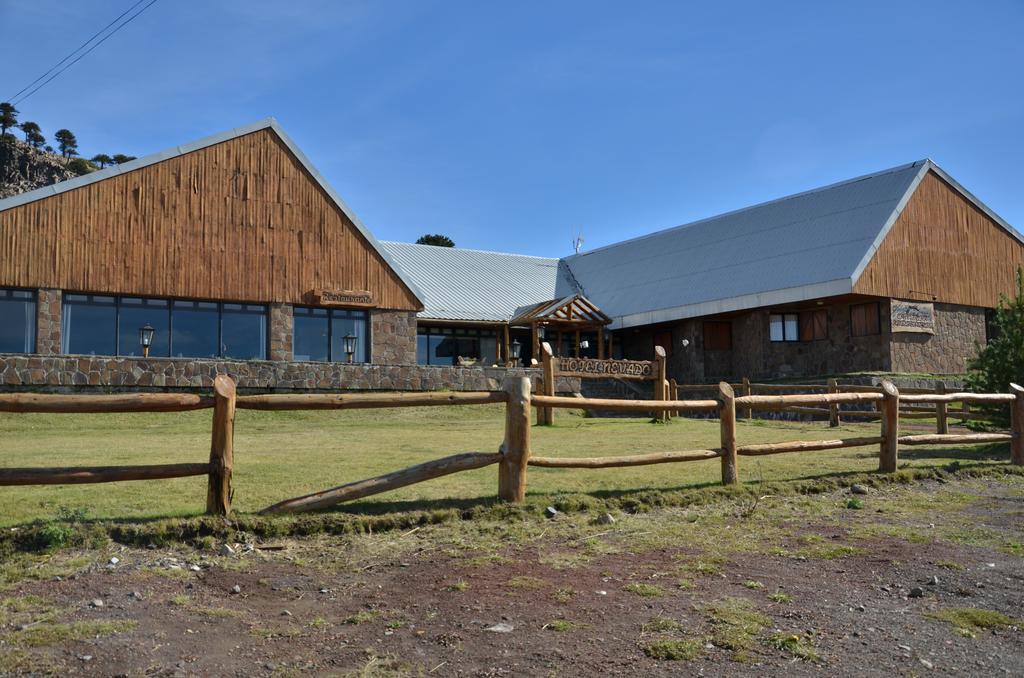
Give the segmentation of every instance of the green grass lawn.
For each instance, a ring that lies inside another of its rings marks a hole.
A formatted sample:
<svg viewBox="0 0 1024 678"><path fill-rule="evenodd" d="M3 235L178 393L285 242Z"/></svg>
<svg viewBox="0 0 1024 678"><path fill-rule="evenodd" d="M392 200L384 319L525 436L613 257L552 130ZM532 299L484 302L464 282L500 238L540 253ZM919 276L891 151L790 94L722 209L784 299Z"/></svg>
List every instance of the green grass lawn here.
<svg viewBox="0 0 1024 678"><path fill-rule="evenodd" d="M238 412L235 433L234 509L250 513L282 499L369 477L458 452L497 450L503 436L504 409L503 405L330 412ZM208 458L211 411L166 414L88 415L0 414L0 465L7 467L145 464L204 461ZM205 476L172 480L60 486L0 487L0 525L8 526L57 516L62 509L83 510L89 518L134 519L201 514L205 506ZM589 419L571 411L558 410L554 427L533 427L533 454L547 456L601 456L718 447L718 421L677 418L666 425L643 419ZM528 477L529 502L542 503L555 495L584 493L599 496L648 489L681 489L719 482L720 468L717 460L687 463L597 470L531 468ZM740 475L743 482L791 480L876 470L878 447L740 458ZM497 487L497 468L493 466L418 484L352 504L368 509L393 509L467 505L494 500ZM790 440L877 435L878 423L848 424L830 430L826 423L742 422L738 426L739 444ZM1006 446L961 449L901 448L901 463L917 468L950 464L1005 464L1009 456Z"/></svg>

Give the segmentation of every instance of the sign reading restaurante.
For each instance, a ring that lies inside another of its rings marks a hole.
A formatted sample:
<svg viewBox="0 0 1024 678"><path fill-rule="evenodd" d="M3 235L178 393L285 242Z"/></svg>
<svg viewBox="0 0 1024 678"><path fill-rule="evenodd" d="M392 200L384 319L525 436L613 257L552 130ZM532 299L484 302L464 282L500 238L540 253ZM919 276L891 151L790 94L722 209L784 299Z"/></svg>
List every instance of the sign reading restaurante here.
<svg viewBox="0 0 1024 678"><path fill-rule="evenodd" d="M314 290L311 294L316 304L323 306L370 307L375 306L372 292L367 290L361 290L357 291L347 290L336 291L328 290Z"/></svg>

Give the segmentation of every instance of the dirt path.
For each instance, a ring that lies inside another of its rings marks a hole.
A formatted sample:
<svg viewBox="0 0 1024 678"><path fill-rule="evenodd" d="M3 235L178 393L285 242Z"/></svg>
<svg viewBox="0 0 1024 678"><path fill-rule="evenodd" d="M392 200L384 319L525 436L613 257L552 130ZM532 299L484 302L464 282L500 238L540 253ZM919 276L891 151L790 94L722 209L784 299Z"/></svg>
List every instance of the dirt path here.
<svg viewBox="0 0 1024 678"><path fill-rule="evenodd" d="M183 551L108 549L71 576L19 582L4 593L0 654L4 671L107 675L285 675L295 673L378 675L658 675L927 674L1021 675L1024 671L1024 635L1013 618L1024 616L1024 484L1019 479L937 483L851 495L766 499L757 507L718 506L620 517L614 525L596 525L583 516L562 516L546 523L430 527L403 534L279 543L229 556ZM70 558L66 555L33 566L45 572Z"/></svg>

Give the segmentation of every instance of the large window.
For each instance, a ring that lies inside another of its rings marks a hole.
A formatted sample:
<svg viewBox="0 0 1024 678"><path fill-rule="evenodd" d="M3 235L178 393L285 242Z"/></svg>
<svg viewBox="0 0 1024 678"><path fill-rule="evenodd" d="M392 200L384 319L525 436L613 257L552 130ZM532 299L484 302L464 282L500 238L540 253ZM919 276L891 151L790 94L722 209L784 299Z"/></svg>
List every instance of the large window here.
<svg viewBox="0 0 1024 678"><path fill-rule="evenodd" d="M36 306L35 294L31 291L8 289L0 289L0 353L30 353L35 351Z"/></svg>
<svg viewBox="0 0 1024 678"><path fill-rule="evenodd" d="M494 329L438 327L418 327L417 347L418 363L426 365L482 365L489 366L497 362L497 333Z"/></svg>
<svg viewBox="0 0 1024 678"><path fill-rule="evenodd" d="M109 296L73 294L65 294L62 301L62 324L61 331L62 353L81 355L106 355L111 356L117 354L117 298Z"/></svg>
<svg viewBox="0 0 1024 678"><path fill-rule="evenodd" d="M856 337L861 336L880 335L880 319L879 306L877 302L872 302L868 303L850 305L850 320L851 336Z"/></svg>
<svg viewBox="0 0 1024 678"><path fill-rule="evenodd" d="M369 339L368 316L366 311L301 307L294 307L293 312L293 353L295 361L345 362L349 359L345 349L345 336L352 336L356 338L353 362L360 363L368 362L369 352Z"/></svg>
<svg viewBox="0 0 1024 678"><path fill-rule="evenodd" d="M62 323L62 352L68 354L141 356L140 329L147 325L154 329L149 355L153 357L185 357L210 358L265 359L267 348L267 308L263 305L156 299L77 294L65 294L63 300Z"/></svg>
<svg viewBox="0 0 1024 678"><path fill-rule="evenodd" d="M770 314L769 319L770 341L775 342L794 342L799 341L799 316L795 313L784 313L782 314Z"/></svg>

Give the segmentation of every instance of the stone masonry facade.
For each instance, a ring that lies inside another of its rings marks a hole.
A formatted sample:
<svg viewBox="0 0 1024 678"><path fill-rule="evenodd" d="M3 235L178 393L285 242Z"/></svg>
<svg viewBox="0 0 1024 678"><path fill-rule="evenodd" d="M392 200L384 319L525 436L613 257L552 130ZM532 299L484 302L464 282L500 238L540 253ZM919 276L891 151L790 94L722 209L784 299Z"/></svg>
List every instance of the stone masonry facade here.
<svg viewBox="0 0 1024 678"><path fill-rule="evenodd" d="M986 329L986 311L982 308L935 303L934 307L935 313L935 333L893 333L891 346L892 356L892 371L907 373L959 374L965 372L968 362L976 355L978 346L984 346L987 340Z"/></svg>
<svg viewBox="0 0 1024 678"><path fill-rule="evenodd" d="M61 352L61 309L62 291L57 289L38 289L37 294L37 302L36 313L37 317L36 336L36 353L43 355L55 355Z"/></svg>
<svg viewBox="0 0 1024 678"><path fill-rule="evenodd" d="M829 314L826 339L803 342L770 342L769 337L769 317L772 312L788 312L788 309L760 309L732 316L732 351L704 350L702 318L684 320L666 328L619 331L616 336L630 358L647 359L652 358L655 336L664 337L671 331L671 346L668 350L668 375L681 383L710 383L721 379L734 380L745 377L757 380L809 377L860 372L891 372L959 375L965 372L967 363L986 340L985 309L935 303L935 334L891 332L889 300L879 299L880 334L857 337L850 336L850 303L826 303L821 306Z"/></svg>
<svg viewBox="0 0 1024 678"><path fill-rule="evenodd" d="M417 365L417 328L415 312L393 311L375 311L370 312L371 338L371 350L370 363L387 365Z"/></svg>
<svg viewBox="0 0 1024 678"><path fill-rule="evenodd" d="M271 361L290 361L293 357L293 336L294 318L292 310L292 305L283 303L271 303L268 310L269 318L269 357Z"/></svg>
<svg viewBox="0 0 1024 678"><path fill-rule="evenodd" d="M541 376L540 369L366 364L209 360L174 358L147 358L0 354L0 389L9 391L102 392L145 390L209 390L217 374L227 374L235 380L240 390L251 392L293 392L381 390L416 391L451 390L455 391L500 390L505 378L517 376L528 376L536 389ZM562 378L556 386L558 393L573 393L579 391L579 380Z"/></svg>

